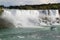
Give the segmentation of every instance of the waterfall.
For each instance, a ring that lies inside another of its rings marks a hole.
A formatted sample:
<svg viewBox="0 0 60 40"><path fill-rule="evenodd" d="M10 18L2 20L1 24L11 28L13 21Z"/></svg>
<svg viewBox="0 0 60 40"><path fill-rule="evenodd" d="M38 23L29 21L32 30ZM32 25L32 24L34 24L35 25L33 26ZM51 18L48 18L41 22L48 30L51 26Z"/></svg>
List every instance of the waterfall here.
<svg viewBox="0 0 60 40"><path fill-rule="evenodd" d="M21 27L34 27L39 25L38 18L39 12L36 10L16 10L16 16L15 16L17 20L17 25Z"/></svg>
<svg viewBox="0 0 60 40"><path fill-rule="evenodd" d="M57 9L56 11L56 17L60 18L59 17L59 14Z"/></svg>
<svg viewBox="0 0 60 40"><path fill-rule="evenodd" d="M41 17L45 17L48 13L47 10L24 10L12 9L4 9L4 13L2 14L2 18L4 18L8 20L14 24L16 28L17 27L19 27L28 28L26 27L31 28L42 28L40 25L40 21ZM50 10L50 14L51 18L56 16L57 14L56 15L57 11L56 10L52 11L54 10ZM42 26L44 24L43 22ZM55 19L54 18L54 20L55 20Z"/></svg>

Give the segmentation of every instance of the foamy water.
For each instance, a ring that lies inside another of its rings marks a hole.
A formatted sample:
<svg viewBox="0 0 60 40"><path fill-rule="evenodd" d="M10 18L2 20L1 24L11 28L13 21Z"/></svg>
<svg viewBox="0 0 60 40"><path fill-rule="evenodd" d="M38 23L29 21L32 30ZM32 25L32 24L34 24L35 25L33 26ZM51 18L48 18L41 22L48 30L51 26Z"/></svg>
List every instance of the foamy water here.
<svg viewBox="0 0 60 40"><path fill-rule="evenodd" d="M49 25L46 26L46 24L42 22L42 23L40 23L40 20L42 20L42 19L40 19L41 17L45 17L46 15L48 16L47 14L48 13L47 10L46 11L43 11L43 10L19 10L17 9L17 10L11 9L10 11L9 9L4 9L4 11L2 15L2 18L4 18L4 19L11 21L15 25L15 27L17 27L17 28L6 28L6 29L0 29L0 40L17 40L18 39L18 40L60 40L60 26L56 26L57 23L54 24L53 26L49 26ZM55 13L58 13L58 11L55 10L50 10L51 13L50 16L53 17L52 19L54 19L53 21L56 20L54 18L56 18L55 16L56 16L56 14ZM48 27L57 27L52 30L51 30L51 28ZM40 24L42 24L40 25ZM43 27L43 26L45 26ZM19 28L19 27L21 27ZM53 14L52 14L53 13ZM57 15L58 16L58 15ZM41 25L42 25L42 26Z"/></svg>
<svg viewBox="0 0 60 40"><path fill-rule="evenodd" d="M40 24L41 17L49 16L48 15L48 11L46 10L24 10L12 9L4 9L4 11L2 15L2 18L5 18L11 21L12 23L13 21L13 24L17 27L19 27L28 28L26 27L31 28L44 28L40 25L41 23ZM58 10L50 10L50 16L52 19L50 20L54 21L56 17L59 17L58 12ZM42 23L42 25L47 25L44 23Z"/></svg>

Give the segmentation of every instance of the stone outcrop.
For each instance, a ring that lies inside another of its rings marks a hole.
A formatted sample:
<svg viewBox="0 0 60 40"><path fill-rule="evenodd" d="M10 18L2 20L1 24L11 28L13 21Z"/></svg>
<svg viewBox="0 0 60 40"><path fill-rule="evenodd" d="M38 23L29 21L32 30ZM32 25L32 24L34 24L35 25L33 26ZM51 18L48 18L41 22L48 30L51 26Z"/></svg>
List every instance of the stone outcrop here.
<svg viewBox="0 0 60 40"><path fill-rule="evenodd" d="M4 10L1 8L0 9L0 28L10 28L15 27L13 23L8 20L1 17L2 14Z"/></svg>
<svg viewBox="0 0 60 40"><path fill-rule="evenodd" d="M6 20L2 18L0 18L0 28L10 28L15 27L13 23L8 20Z"/></svg>

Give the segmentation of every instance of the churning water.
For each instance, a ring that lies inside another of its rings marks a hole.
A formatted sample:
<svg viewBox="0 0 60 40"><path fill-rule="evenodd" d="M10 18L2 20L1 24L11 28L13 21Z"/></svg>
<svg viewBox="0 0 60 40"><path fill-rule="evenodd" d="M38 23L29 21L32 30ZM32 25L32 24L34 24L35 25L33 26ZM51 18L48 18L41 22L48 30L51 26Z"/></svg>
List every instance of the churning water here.
<svg viewBox="0 0 60 40"><path fill-rule="evenodd" d="M60 26L55 26L53 25L54 27L57 27L54 29L53 30L50 30L50 27L43 27L43 26L40 26L40 18L43 17L48 14L47 10L44 11L43 10L18 10L18 9L15 10L15 9L4 9L4 11L2 15L2 18L4 18L10 21L10 22L12 22L15 26L14 28L6 28L6 29L0 29L0 40L60 40ZM56 16L57 14L56 13L57 13L57 10L50 10L51 12L50 16L52 16L53 17L53 20L55 17L58 17L58 16ZM44 23L41 24L45 25ZM9 27L8 25L7 25ZM53 14L52 13L53 13ZM52 15L51 14L52 14ZM13 27L13 26L12 26Z"/></svg>

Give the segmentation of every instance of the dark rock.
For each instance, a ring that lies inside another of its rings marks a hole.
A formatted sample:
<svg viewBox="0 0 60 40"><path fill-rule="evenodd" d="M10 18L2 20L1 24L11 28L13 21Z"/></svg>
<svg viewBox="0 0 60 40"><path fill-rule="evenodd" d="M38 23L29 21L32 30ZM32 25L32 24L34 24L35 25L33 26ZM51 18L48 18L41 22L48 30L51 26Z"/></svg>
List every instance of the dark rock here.
<svg viewBox="0 0 60 40"><path fill-rule="evenodd" d="M9 21L2 18L0 18L0 28L10 28L15 27L13 23Z"/></svg>

